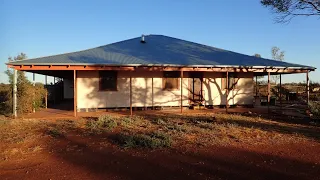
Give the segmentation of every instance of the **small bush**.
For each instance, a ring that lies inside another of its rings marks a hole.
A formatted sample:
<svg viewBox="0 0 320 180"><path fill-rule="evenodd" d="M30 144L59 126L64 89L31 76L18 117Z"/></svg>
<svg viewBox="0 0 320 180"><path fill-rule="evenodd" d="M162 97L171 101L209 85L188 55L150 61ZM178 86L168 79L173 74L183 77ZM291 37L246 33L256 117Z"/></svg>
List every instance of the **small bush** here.
<svg viewBox="0 0 320 180"><path fill-rule="evenodd" d="M154 119L153 122L154 124L161 125L165 125L166 124L166 120L165 122L162 118L156 118L158 119Z"/></svg>
<svg viewBox="0 0 320 180"><path fill-rule="evenodd" d="M121 121L121 125L126 127L130 125L130 123L131 125L133 120L129 117L124 117L120 119Z"/></svg>
<svg viewBox="0 0 320 180"><path fill-rule="evenodd" d="M54 129L49 129L47 132L47 134L51 136L56 138L57 137L62 137L63 135L63 134L59 129L53 128Z"/></svg>
<svg viewBox="0 0 320 180"><path fill-rule="evenodd" d="M146 134L133 135L125 134L121 134L115 138L115 142L125 148L139 148L137 147L146 148L150 148L152 149L164 147L171 147L171 142L172 144L171 138L167 135L160 133L153 133L148 135Z"/></svg>
<svg viewBox="0 0 320 180"><path fill-rule="evenodd" d="M311 112L314 116L318 116L319 118L320 114L320 102L316 101L310 101L309 104L309 108Z"/></svg>
<svg viewBox="0 0 320 180"><path fill-rule="evenodd" d="M87 128L91 129L93 131L100 132L102 130L110 130L114 129L118 125L116 121L114 120L112 116L108 115L103 115L98 118L98 120L89 120L86 124Z"/></svg>

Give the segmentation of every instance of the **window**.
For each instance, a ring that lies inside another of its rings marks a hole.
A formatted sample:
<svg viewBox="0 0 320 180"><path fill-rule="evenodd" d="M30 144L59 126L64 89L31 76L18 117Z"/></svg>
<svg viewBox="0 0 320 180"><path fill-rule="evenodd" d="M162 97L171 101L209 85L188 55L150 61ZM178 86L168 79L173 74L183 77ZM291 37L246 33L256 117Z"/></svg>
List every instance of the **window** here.
<svg viewBox="0 0 320 180"><path fill-rule="evenodd" d="M228 81L228 88L226 82L226 78L221 78L221 88L224 89L237 89L237 85L239 78L235 77L237 76L233 74L229 74Z"/></svg>
<svg viewBox="0 0 320 180"><path fill-rule="evenodd" d="M102 91L117 91L117 71L99 71L99 90Z"/></svg>
<svg viewBox="0 0 320 180"><path fill-rule="evenodd" d="M179 82L180 72L178 71L171 71L169 72L164 72L163 75L163 90L176 90L180 89Z"/></svg>

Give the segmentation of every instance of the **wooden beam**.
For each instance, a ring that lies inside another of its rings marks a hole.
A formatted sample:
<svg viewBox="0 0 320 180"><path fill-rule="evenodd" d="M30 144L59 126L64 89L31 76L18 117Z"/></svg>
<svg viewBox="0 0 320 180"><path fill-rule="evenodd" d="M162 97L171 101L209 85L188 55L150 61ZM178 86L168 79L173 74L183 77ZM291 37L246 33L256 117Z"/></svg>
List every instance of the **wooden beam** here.
<svg viewBox="0 0 320 180"><path fill-rule="evenodd" d="M12 70L14 71L13 74L13 115L15 119L17 116L17 71L16 69Z"/></svg>
<svg viewBox="0 0 320 180"><path fill-rule="evenodd" d="M130 74L130 115L132 116L133 115L132 104L132 77Z"/></svg>
<svg viewBox="0 0 320 180"><path fill-rule="evenodd" d="M77 117L77 75L76 70L72 71L75 73L73 73L73 77L74 83L73 81L74 85L74 117Z"/></svg>
<svg viewBox="0 0 320 180"><path fill-rule="evenodd" d="M268 101L267 99L268 103L268 116L270 113L270 72L268 72Z"/></svg>
<svg viewBox="0 0 320 180"><path fill-rule="evenodd" d="M310 85L309 74L309 70L306 74L306 84L307 98L307 104L309 104L310 96Z"/></svg>
<svg viewBox="0 0 320 180"><path fill-rule="evenodd" d="M265 73L269 72L274 73L305 73L312 69L300 69L270 68L230 68L226 67L226 68L215 67L209 68L211 67L200 67L196 68L190 67L175 67L153 66L140 66L136 67L130 66L115 66L93 65L7 65L8 67L17 69L18 70L28 71L35 70L91 70L106 70L129 71L188 71L211 72L241 72L250 73L248 72L255 73Z"/></svg>
<svg viewBox="0 0 320 180"><path fill-rule="evenodd" d="M180 86L181 92L180 97L180 101L181 105L180 103L181 110L180 108L182 114L183 110L183 72L181 69L180 74L181 72L180 77Z"/></svg>
<svg viewBox="0 0 320 180"><path fill-rule="evenodd" d="M226 92L226 113L228 113L228 103L229 89L229 72L226 72L226 87L227 85Z"/></svg>

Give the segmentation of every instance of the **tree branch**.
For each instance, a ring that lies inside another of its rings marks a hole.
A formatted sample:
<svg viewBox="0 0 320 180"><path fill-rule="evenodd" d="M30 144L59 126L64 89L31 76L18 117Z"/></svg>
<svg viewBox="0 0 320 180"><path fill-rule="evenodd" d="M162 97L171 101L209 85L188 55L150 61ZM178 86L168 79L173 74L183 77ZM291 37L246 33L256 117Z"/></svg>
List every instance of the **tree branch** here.
<svg viewBox="0 0 320 180"><path fill-rule="evenodd" d="M313 2L304 0L299 0L301 1L309 4L314 7L314 9L320 13L320 7L319 7L315 4ZM319 2L319 4L320 4L320 3Z"/></svg>

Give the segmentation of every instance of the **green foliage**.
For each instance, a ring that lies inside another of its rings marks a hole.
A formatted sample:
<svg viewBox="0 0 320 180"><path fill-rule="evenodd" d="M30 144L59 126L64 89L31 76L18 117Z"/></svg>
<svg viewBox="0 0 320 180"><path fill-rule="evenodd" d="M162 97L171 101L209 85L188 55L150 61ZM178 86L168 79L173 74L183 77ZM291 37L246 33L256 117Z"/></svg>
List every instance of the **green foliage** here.
<svg viewBox="0 0 320 180"><path fill-rule="evenodd" d="M253 55L256 56L254 57L261 58L261 55L257 53Z"/></svg>
<svg viewBox="0 0 320 180"><path fill-rule="evenodd" d="M284 53L285 53L284 51L280 51L280 48L279 48L275 46L271 48L272 59L280 61L284 61ZM274 75L270 77L273 79L273 80L276 85L277 83L277 82L280 78L280 76L278 75Z"/></svg>
<svg viewBox="0 0 320 180"><path fill-rule="evenodd" d="M36 83L35 86L28 80L25 74L25 72L21 71L17 71L17 109L18 113L30 113L33 111L33 107L36 111L37 110L45 105L44 103L44 99L46 95L46 90L43 84L39 83ZM5 92L1 92L2 99L4 99L2 102L2 106L4 109L0 113L5 114L13 113L12 112L12 103L13 75L13 70L9 69L8 70L4 72L6 73L9 79L9 83L8 87ZM22 60L26 58L27 58L26 54L22 53L17 56L13 58L9 57L8 59L10 63L10 61Z"/></svg>
<svg viewBox="0 0 320 180"><path fill-rule="evenodd" d="M12 96L12 94L10 88L12 89L10 85L6 84L0 84L0 114L7 115L11 113L12 111L12 101L10 101Z"/></svg>
<svg viewBox="0 0 320 180"><path fill-rule="evenodd" d="M132 125L133 120L129 117L125 116L127 117L124 117L120 119L121 121L121 125L125 127L128 127L131 123Z"/></svg>
<svg viewBox="0 0 320 180"><path fill-rule="evenodd" d="M152 133L150 134L140 134L136 135L122 134L118 135L115 139L115 142L119 144L125 148L150 148L152 149L164 147L171 147L172 142L171 137L165 134L161 133Z"/></svg>
<svg viewBox="0 0 320 180"><path fill-rule="evenodd" d="M310 101L309 104L309 108L311 112L314 116L320 117L320 102L316 101Z"/></svg>
<svg viewBox="0 0 320 180"><path fill-rule="evenodd" d="M47 133L49 135L56 138L58 137L62 137L63 135L63 134L60 130L55 128L52 128L48 130Z"/></svg>
<svg viewBox="0 0 320 180"><path fill-rule="evenodd" d="M108 115L102 115L96 120L91 120L86 123L87 128L94 132L101 132L101 130L111 130L118 126L117 122L116 122L112 116Z"/></svg>
<svg viewBox="0 0 320 180"><path fill-rule="evenodd" d="M254 56L258 58L262 58L262 56L260 54L256 53L252 56ZM257 79L262 79L264 77L262 76L257 76Z"/></svg>
<svg viewBox="0 0 320 180"><path fill-rule="evenodd" d="M158 125L165 125L166 123L167 122L162 119L164 118L156 118L158 119L154 119L153 122Z"/></svg>

